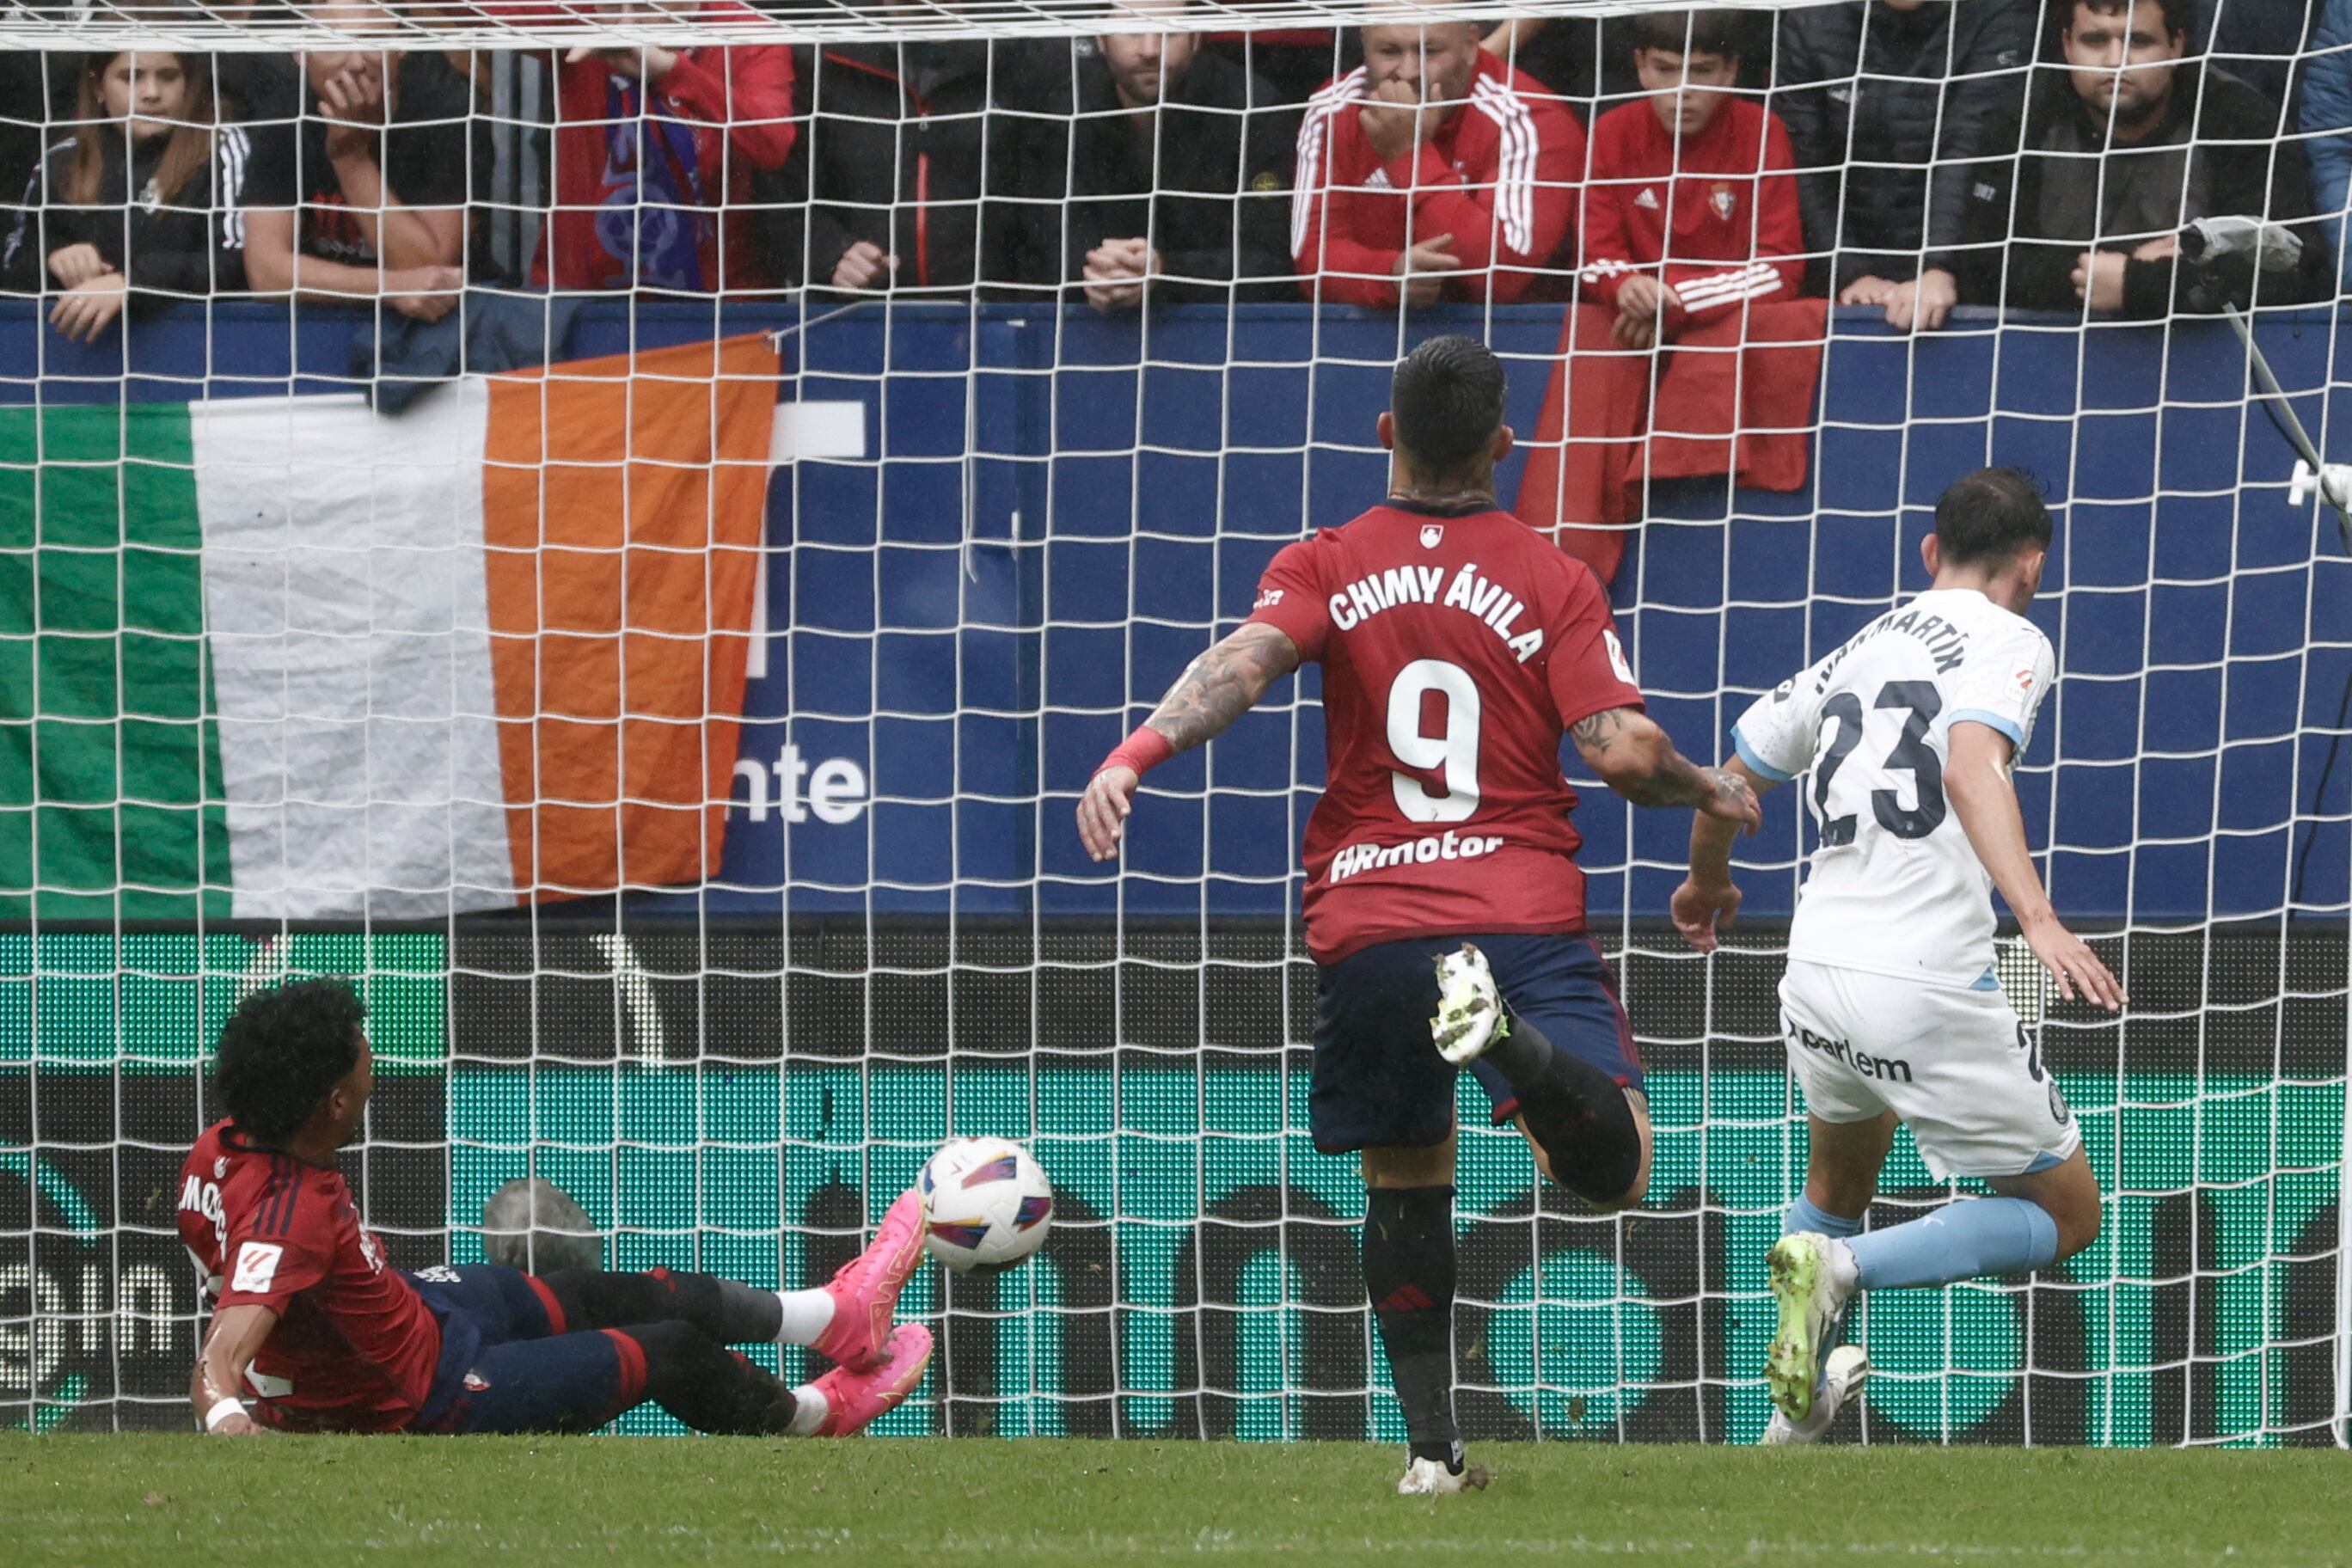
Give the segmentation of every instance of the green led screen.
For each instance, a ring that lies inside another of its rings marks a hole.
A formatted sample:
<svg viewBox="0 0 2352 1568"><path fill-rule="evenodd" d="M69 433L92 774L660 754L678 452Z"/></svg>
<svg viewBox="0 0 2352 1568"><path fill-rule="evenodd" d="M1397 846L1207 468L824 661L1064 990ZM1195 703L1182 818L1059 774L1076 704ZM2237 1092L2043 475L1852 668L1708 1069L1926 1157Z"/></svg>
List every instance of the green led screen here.
<svg viewBox="0 0 2352 1568"><path fill-rule="evenodd" d="M1318 1154L1304 1138L1304 1054L1223 1042L1299 1038L1297 976L1276 963L1058 967L934 931L908 942L715 931L635 942L460 929L457 934L0 934L0 1424L180 1426L195 1323L170 1214L181 1152L205 1121L199 1057L241 987L280 973L347 973L366 985L384 1072L349 1173L401 1267L478 1258L481 1204L500 1182L531 1171L566 1186L611 1235L610 1264L708 1268L764 1284L823 1278L942 1138L983 1131L1027 1138L1059 1186L1056 1232L1035 1263L992 1281L919 1278L908 1309L946 1315L928 1396L891 1417L895 1431L1395 1438L1400 1431L1363 1308L1355 1230L1363 1195L1351 1163ZM2227 949L2134 982L2272 988L2226 1010L2158 1010L2126 1036L2054 1023L2043 1036L2112 1200L2101 1242L2031 1288L1990 1284L1877 1297L1858 1326L1879 1369L1856 1434L1873 1441L2324 1441L2333 1401L2343 1107L2340 932L2331 952ZM1584 1216L1538 1184L1516 1137L1473 1128L1461 1174L1463 1425L1479 1436L1748 1441L1763 1422L1764 1252L1802 1165L1801 1121L1769 1034L1769 986L1634 957L1626 965L1660 1131L1649 1205L1620 1223ZM1945 1201L1901 1142L1877 1223ZM1105 1044L1113 985L1133 1049ZM1280 935L1234 939L1226 952L1281 954Z"/></svg>

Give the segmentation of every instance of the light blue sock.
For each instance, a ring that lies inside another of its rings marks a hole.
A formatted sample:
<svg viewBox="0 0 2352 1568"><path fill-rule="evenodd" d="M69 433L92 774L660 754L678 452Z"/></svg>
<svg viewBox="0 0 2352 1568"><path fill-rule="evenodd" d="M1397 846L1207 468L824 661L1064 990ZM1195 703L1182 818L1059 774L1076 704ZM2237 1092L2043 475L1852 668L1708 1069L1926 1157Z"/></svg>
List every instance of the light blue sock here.
<svg viewBox="0 0 2352 1568"><path fill-rule="evenodd" d="M1982 1276L2011 1274L2046 1267L2057 1258L2057 1233L2054 1221L2041 1205L2023 1199L1991 1197L1956 1203L1924 1217L1848 1240L1857 1268L1858 1289L1875 1289L1934 1286Z"/></svg>
<svg viewBox="0 0 2352 1568"><path fill-rule="evenodd" d="M1853 1237L1861 1232L1863 1222L1860 1218L1847 1218L1833 1215L1815 1205L1801 1189L1785 1214L1782 1235L1801 1232L1813 1232L1843 1239Z"/></svg>

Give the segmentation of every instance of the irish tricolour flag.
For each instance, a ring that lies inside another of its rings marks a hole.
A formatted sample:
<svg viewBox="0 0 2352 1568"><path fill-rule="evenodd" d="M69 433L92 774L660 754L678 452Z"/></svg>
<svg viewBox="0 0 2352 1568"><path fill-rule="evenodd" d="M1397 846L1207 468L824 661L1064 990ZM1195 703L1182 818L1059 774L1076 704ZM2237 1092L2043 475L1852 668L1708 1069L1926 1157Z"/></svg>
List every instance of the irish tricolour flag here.
<svg viewBox="0 0 2352 1568"><path fill-rule="evenodd" d="M390 416L351 395L0 410L0 916L407 918L702 878L717 869L740 711L775 394L775 352L758 336L453 383Z"/></svg>

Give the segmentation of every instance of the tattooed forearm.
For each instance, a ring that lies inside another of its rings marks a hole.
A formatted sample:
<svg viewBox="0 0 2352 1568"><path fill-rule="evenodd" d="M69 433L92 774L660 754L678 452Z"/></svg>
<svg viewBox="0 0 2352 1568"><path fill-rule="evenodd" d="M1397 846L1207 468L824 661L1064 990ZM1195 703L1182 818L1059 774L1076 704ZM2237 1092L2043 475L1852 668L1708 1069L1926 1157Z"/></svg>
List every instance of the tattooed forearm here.
<svg viewBox="0 0 2352 1568"><path fill-rule="evenodd" d="M1722 785L1722 777L1715 770L1700 768L1674 750L1669 742L1654 770L1644 775L1608 779L1613 789L1636 805L1654 807L1700 806L1715 796Z"/></svg>
<svg viewBox="0 0 2352 1568"><path fill-rule="evenodd" d="M1247 623L1200 656L1184 670L1146 721L1180 752L1201 744L1221 733L1253 706L1276 680L1296 669L1300 660L1297 647L1282 630L1263 623Z"/></svg>
<svg viewBox="0 0 2352 1568"><path fill-rule="evenodd" d="M1612 708L1591 715L1571 726L1570 734L1580 752L1588 752L1597 747L1605 747L1626 731L1632 721L1641 720L1643 716L1629 709Z"/></svg>
<svg viewBox="0 0 2352 1568"><path fill-rule="evenodd" d="M1732 807L1749 792L1744 780L1714 769L1701 768L1681 755L1663 729L1639 710L1616 707L1591 715L1571 726L1570 734L1584 759L1617 794L1639 805L1657 807L1681 806L1704 807L1715 800Z"/></svg>

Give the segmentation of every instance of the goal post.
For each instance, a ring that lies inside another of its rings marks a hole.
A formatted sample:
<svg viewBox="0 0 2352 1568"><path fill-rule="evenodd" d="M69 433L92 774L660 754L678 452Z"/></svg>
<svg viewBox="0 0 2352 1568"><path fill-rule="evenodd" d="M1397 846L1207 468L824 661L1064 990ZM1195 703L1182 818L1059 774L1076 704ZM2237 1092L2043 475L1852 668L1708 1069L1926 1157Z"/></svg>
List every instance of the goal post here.
<svg viewBox="0 0 2352 1568"><path fill-rule="evenodd" d="M2274 399L2218 308L2129 320L1960 305L1937 331L1897 331L1879 304L1741 309L1637 361L1629 394L1657 412L1648 433L1589 423L1591 365L1634 362L1572 330L1575 257L1554 255L1510 302L1460 289L1429 309L1310 302L1291 276L1289 161L1267 188L1237 150L1232 197L1280 211L1279 260L1137 305L1076 270L1098 236L1055 230L1053 276L919 278L910 238L894 288L845 286L816 246L801 163L844 121L911 142L992 114L1014 128L985 151L1071 175L1071 132L1130 111L1073 105L1107 34L1182 33L1233 72L1344 73L1360 25L1544 22L1509 48L1580 77L1554 95L1587 128L1631 77L1622 22L1657 5L1423 5L1360 0L613 5L543 0L270 9L107 0L0 12L0 66L58 103L89 54L440 53L472 159L459 315L164 288L80 342L50 321L69 288L44 253L0 265L0 1423L47 1431L179 1426L199 1317L173 1219L184 1150L215 1113L204 1061L239 997L289 975L346 975L369 1002L379 1087L347 1168L366 1218L404 1268L487 1258L494 1194L535 1178L579 1204L607 1267L705 1268L773 1286L828 1275L948 1136L1023 1139L1058 1186L1054 1235L1034 1262L989 1279L920 1276L906 1299L943 1346L923 1392L880 1428L899 1434L1401 1438L1358 1270L1361 1179L1305 1135L1315 983L1298 916L1298 838L1323 777L1325 727L1311 672L1149 780L1118 866L1088 861L1070 819L1088 772L1205 644L1245 616L1273 552L1378 500L1387 468L1373 432L1398 354L1437 331L1480 336L1510 372L1506 507L1575 468L1619 513L1552 519L1612 542L1617 620L1653 712L1691 756L1717 754L1744 705L1926 584L1916 550L1942 487L1984 463L2021 465L2046 485L2061 529L2036 618L2060 670L2018 782L2050 891L2133 993L2119 1023L2053 998L2013 941L1999 971L2083 1130L2106 1202L2100 1241L2042 1276L1873 1299L1859 1321L1877 1369L1852 1435L1870 1443L2352 1444L2352 1213L2344 1205L2352 764L2340 757L2352 672L2352 584L2332 510L2297 490L2281 399L2323 458L2342 463L2352 350L2332 301L2247 311ZM1788 789L1738 858L1748 901L1725 952L1702 960L1663 921L1688 825L1612 797L1570 756L1595 932L1616 969L1648 1076L1657 1159L1643 1207L1602 1218L1538 1180L1521 1142L1462 1099L1461 1419L1480 1438L1753 1441L1767 1418L1765 1253L1803 1175L1804 1112L1784 1064L1776 990L1811 829ZM561 52L793 47L784 161L743 172L726 136L678 152L723 267L746 224L763 288L545 289L565 129ZM978 73L982 97L852 110L840 76L898 45L1031 51ZM1746 5L1745 97L1778 113L1800 86L1778 40L1792 5ZM1949 1201L1902 1137L1873 1225ZM35 157L75 110L0 109ZM1809 236L1810 277L1771 298L1819 297L1839 247ZM1801 174L1885 172L1885 150L1860 143ZM0 228L16 224L26 169L0 169ZM1261 110L1297 132L1309 106L1273 87ZM1869 98L1887 84L1854 69L1811 85ZM1987 77L2052 70L2049 39ZM1152 198L1196 174L1145 156Z"/></svg>

